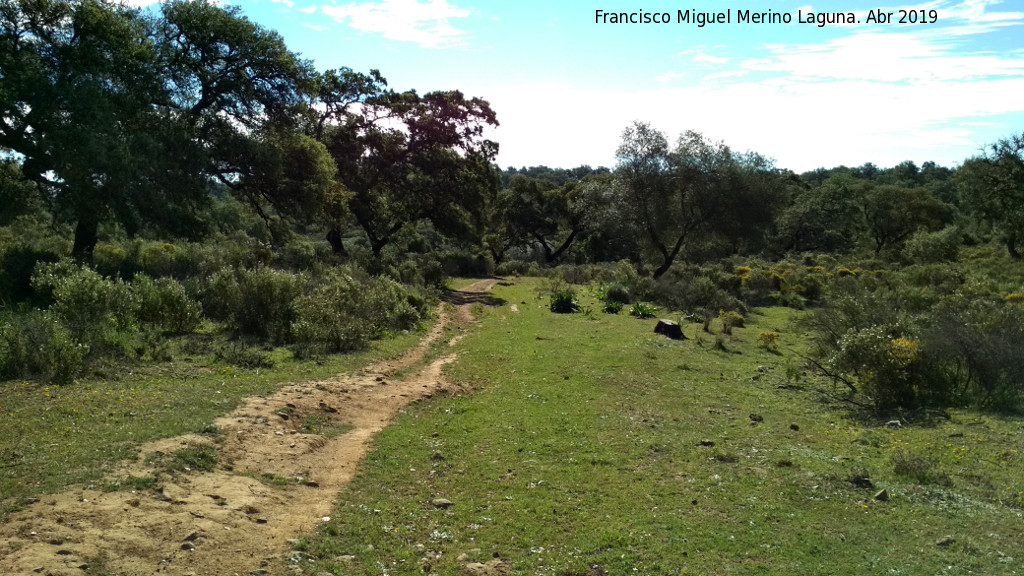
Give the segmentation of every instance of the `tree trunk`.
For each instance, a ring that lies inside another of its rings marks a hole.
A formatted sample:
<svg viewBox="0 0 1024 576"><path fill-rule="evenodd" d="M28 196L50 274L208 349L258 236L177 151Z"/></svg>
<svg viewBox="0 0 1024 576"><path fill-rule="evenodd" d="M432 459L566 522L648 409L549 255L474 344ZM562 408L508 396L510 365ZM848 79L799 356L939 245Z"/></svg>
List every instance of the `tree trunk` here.
<svg viewBox="0 0 1024 576"><path fill-rule="evenodd" d="M340 231L336 229L332 229L327 233L326 238L330 245L334 254L339 255L346 258L348 255L343 243Z"/></svg>
<svg viewBox="0 0 1024 576"><path fill-rule="evenodd" d="M684 231L677 240L671 252L662 250L663 256L663 263L657 268L653 274L653 279L657 280L670 268L678 254L680 252L687 234Z"/></svg>
<svg viewBox="0 0 1024 576"><path fill-rule="evenodd" d="M548 251L547 258L547 262L551 263L557 260L571 245L580 232L580 229L574 229L558 249L553 252Z"/></svg>
<svg viewBox="0 0 1024 576"><path fill-rule="evenodd" d="M98 220L90 215L83 215L76 224L74 240L71 257L82 264L91 264L92 262L94 249L98 241Z"/></svg>
<svg viewBox="0 0 1024 576"><path fill-rule="evenodd" d="M1021 253L1017 250L1017 242L1018 240L1016 232L1012 232L1008 234L1006 241L1008 251L1011 257L1016 260L1020 260L1022 257Z"/></svg>

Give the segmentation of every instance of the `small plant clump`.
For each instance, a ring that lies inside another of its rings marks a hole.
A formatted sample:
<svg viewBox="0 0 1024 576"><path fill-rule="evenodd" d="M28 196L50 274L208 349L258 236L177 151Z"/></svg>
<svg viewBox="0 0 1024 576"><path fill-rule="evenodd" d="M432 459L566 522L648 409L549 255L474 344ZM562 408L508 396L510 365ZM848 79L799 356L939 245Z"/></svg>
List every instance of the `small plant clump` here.
<svg viewBox="0 0 1024 576"><path fill-rule="evenodd" d="M744 317L733 311L720 311L719 316L723 326L723 333L731 336L733 328L744 328Z"/></svg>
<svg viewBox="0 0 1024 576"><path fill-rule="evenodd" d="M613 314L617 314L621 311L623 307L622 303L609 300L606 300L603 305L602 310L604 313Z"/></svg>
<svg viewBox="0 0 1024 576"><path fill-rule="evenodd" d="M779 350L778 337L778 333L774 331L764 331L759 334L758 339L760 346L766 350L773 353L777 353Z"/></svg>
<svg viewBox="0 0 1024 576"><path fill-rule="evenodd" d="M642 302L637 302L630 308L629 315L642 319L653 318L657 309L653 305Z"/></svg>
<svg viewBox="0 0 1024 576"><path fill-rule="evenodd" d="M553 293L550 300L550 310L555 313L571 313L580 311L581 308L576 300L575 292L569 288L561 291Z"/></svg>

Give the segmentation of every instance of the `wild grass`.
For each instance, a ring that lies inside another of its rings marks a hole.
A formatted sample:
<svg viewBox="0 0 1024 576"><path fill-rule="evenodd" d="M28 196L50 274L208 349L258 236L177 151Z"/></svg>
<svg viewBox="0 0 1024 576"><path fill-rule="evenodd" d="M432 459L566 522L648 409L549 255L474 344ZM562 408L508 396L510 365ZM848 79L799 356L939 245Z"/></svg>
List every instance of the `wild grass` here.
<svg viewBox="0 0 1024 576"><path fill-rule="evenodd" d="M611 574L926 574L1009 573L1024 555L1024 544L1018 536L1024 426L1020 418L956 411L938 419L917 415L913 423L893 428L827 400L828 383L816 380L794 358L807 347L789 326L795 310L771 307L749 315L743 328L733 326L727 353L714 350L699 324L684 325L689 341L677 342L653 334L654 321L619 315L553 315L540 300L512 315L502 308L486 311L473 334L459 342L460 361L451 367L448 377L479 390L471 396L439 397L409 406L395 424L380 434L360 473L341 495L332 519L298 545L314 560L306 573L363 574L462 574L467 563L501 558L512 572L528 574L588 574L597 566ZM497 287L495 295L509 302L529 302L537 286L523 279L517 287ZM767 351L757 337L766 330L777 333L778 352ZM905 454L921 456L927 467L898 468ZM581 296L581 306L597 306L593 300ZM885 488L888 500L873 497ZM453 503L437 506L438 497Z"/></svg>

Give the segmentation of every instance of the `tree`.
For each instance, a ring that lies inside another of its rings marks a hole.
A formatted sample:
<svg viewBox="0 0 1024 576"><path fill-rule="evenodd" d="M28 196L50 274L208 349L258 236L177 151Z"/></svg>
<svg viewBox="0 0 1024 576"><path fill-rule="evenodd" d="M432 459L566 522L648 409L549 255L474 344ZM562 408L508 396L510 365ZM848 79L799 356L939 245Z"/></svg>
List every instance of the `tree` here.
<svg viewBox="0 0 1024 576"><path fill-rule="evenodd" d="M851 249L864 230L863 215L859 208L860 202L869 184L855 178L846 171L832 173L820 186L809 187L797 193L792 204L778 217L778 244L782 251L818 251L839 252Z"/></svg>
<svg viewBox="0 0 1024 576"><path fill-rule="evenodd" d="M322 186L299 187L269 179L282 171L253 167L254 160L270 160L299 153L316 154L316 148L282 136L291 109L301 101L312 70L287 50L280 37L242 18L236 8L223 8L201 1L176 1L163 4L161 17L148 17L121 4L92 0L0 0L0 144L24 157L23 173L43 188L58 218L75 223L74 256L90 260L100 222L117 221L132 235L144 225L174 233L193 233L198 225L197 210L208 202L210 179L217 179L257 205L263 202L284 213L317 203L293 197L299 191L316 195L326 193Z"/></svg>
<svg viewBox="0 0 1024 576"><path fill-rule="evenodd" d="M0 207L0 226L7 226L18 216L26 214L37 213L41 210L40 199L36 186L30 181L26 179L22 173L20 164L10 159L0 159Z"/></svg>
<svg viewBox="0 0 1024 576"><path fill-rule="evenodd" d="M920 229L934 231L949 221L952 215L948 206L932 196L924 188L910 188L892 185L872 186L863 197L861 206L868 232L874 243L875 253L879 254L883 248L899 244Z"/></svg>
<svg viewBox="0 0 1024 576"><path fill-rule="evenodd" d="M519 174L511 179L508 187L498 195L499 220L504 224L507 238L514 243L533 243L540 246L543 251L546 263L556 262L586 230L589 209L592 205L586 193L588 186L575 180L567 182L564 186L557 186L546 180L535 179Z"/></svg>
<svg viewBox="0 0 1024 576"><path fill-rule="evenodd" d="M1000 140L988 147L983 155L967 160L959 169L955 177L962 204L978 218L986 221L1003 234L1008 253L1017 260L1022 257L1017 245L1024 231L1024 134Z"/></svg>
<svg viewBox="0 0 1024 576"><path fill-rule="evenodd" d="M349 206L353 216L366 235L373 253L378 256L403 227L425 219L445 235L468 238L473 235L473 217L483 212L487 190L496 189L498 180L491 162L497 152L497 144L483 137L485 126L497 126L496 116L486 101L478 98L467 98L459 91L441 91L420 95L414 91L398 92L387 89L386 81L376 70L366 75L340 68L321 77L318 99L321 111L310 122L310 133L325 145L336 163L339 181L352 193ZM336 226L330 233L339 238Z"/></svg>
<svg viewBox="0 0 1024 576"><path fill-rule="evenodd" d="M633 220L659 261L653 277L658 278L667 271L688 242L715 238L736 244L747 234L760 234L771 222L776 201L779 178L767 160L757 154L735 154L723 143L710 142L697 132L688 131L681 135L674 148L670 149L665 135L644 123L636 122L625 130L617 154L618 164L616 173L623 183L623 213Z"/></svg>

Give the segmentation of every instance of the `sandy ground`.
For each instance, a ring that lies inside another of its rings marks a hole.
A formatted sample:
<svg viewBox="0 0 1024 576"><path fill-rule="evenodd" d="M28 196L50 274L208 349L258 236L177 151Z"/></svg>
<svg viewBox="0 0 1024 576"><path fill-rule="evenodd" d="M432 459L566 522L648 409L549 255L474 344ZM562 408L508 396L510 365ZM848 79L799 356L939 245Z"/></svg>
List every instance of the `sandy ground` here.
<svg viewBox="0 0 1024 576"><path fill-rule="evenodd" d="M81 575L91 567L122 576L160 575L256 575L291 549L288 540L314 530L323 517L331 515L337 492L351 480L374 438L409 401L456 389L442 379L441 368L456 359L451 353L415 370L450 322L471 322L470 305L490 299L486 294L497 280L483 280L453 294L449 300L457 306L454 319L439 306L439 318L431 332L417 346L398 359L371 365L356 374L287 385L271 396L247 398L235 410L214 422L222 432L217 441L201 436L174 437L145 444L137 461L128 463L119 475L151 476L157 474L145 464L148 455L158 451L167 454L193 443L209 443L217 448L220 463L215 471L157 476L161 490L105 492L77 489L44 497L0 526L0 575ZM347 432L330 438L302 429L312 419L327 427L349 425Z"/></svg>

